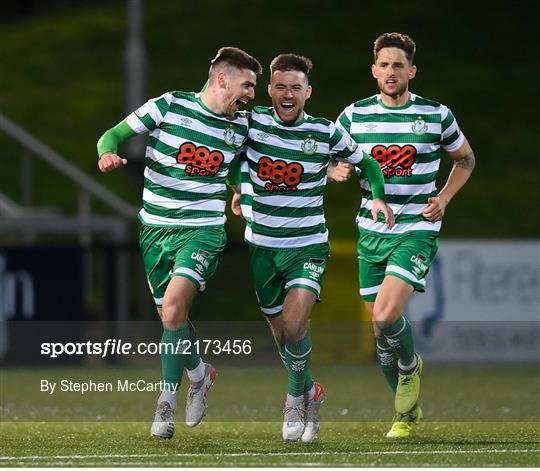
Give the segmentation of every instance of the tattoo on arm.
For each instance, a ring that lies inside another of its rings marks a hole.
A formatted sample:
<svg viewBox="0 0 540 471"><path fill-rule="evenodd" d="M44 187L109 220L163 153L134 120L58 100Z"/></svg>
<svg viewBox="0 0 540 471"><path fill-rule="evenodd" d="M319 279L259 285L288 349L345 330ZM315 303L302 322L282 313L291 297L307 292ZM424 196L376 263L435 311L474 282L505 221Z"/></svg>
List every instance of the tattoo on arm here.
<svg viewBox="0 0 540 471"><path fill-rule="evenodd" d="M454 167L460 167L471 171L471 173L475 166L475 157L473 152L471 152L461 158L457 159L456 159L454 163Z"/></svg>

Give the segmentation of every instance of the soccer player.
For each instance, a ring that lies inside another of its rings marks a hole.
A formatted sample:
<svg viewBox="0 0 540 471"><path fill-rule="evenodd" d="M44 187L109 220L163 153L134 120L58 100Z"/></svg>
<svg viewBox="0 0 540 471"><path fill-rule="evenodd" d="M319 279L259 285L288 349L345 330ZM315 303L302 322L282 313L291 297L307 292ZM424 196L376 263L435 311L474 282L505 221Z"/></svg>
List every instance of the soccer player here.
<svg viewBox="0 0 540 471"><path fill-rule="evenodd" d="M394 217L384 201L383 180L381 170L374 159L358 151L358 147L347 133L341 131L329 120L313 117L304 112L304 104L313 91L308 79L312 64L309 59L295 54L281 54L271 61L271 80L268 89L274 107L255 107L251 115L246 154L241 164L241 197L237 192L233 198L233 212L246 220L245 239L249 245L256 292L262 312L267 318L288 373L288 393L286 398L282 436L285 441L313 442L319 431L319 409L325 398L325 390L321 384L313 381L310 369L312 343L308 328L309 317L314 304L319 298L329 252L328 237L323 207L323 194L326 183L329 158L334 157L359 166L368 177L374 189L372 212L375 219L381 212L390 227Z"/></svg>
<svg viewBox="0 0 540 471"><path fill-rule="evenodd" d="M416 46L409 36L398 33L387 33L378 37L374 44L374 61L372 73L377 82L380 93L352 104L343 111L336 122L337 126L351 134L361 149L377 160L384 174L387 199L396 216L396 226L391 230L371 215L374 195L371 186L359 171L364 198L357 219L360 234L358 243L360 292L372 317L379 361L384 376L395 394L395 418L387 437L394 438L407 437L422 417L422 412L418 404L423 361L415 352L410 322L402 314L413 291L425 292L425 278L437 251L439 231L446 206L469 178L475 165L474 154L451 111L444 105L408 92L409 81L415 77L417 69L413 62ZM443 189L437 193L436 182L442 148L454 161L453 168Z"/></svg>
<svg viewBox="0 0 540 471"><path fill-rule="evenodd" d="M163 325L162 348L161 355L164 389L159 397L151 434L158 437L171 438L174 432L174 414L177 407L177 393L185 367L190 381L186 406L186 425L196 427L206 414L207 394L217 375L214 366L203 363L193 344L197 336L187 316L197 291L202 291L217 268L218 258L226 243L225 229L226 181L231 161L248 136L248 117L240 108L254 98L256 76L263 71L257 60L238 48L223 47L211 62L207 86L202 93L174 91L150 100L117 125L105 132L98 142L99 168L103 173L125 166L128 162L117 154L117 147L121 142L134 135L149 132L145 161L143 203L139 216L141 224L140 244L150 288ZM191 354L183 354L184 341L191 340Z"/></svg>

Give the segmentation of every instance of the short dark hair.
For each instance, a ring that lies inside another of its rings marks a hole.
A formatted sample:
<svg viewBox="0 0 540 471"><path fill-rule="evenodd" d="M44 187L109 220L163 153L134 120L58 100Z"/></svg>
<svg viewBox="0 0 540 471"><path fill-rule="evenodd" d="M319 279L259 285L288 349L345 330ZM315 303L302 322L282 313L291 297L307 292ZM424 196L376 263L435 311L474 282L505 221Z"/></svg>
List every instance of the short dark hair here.
<svg viewBox="0 0 540 471"><path fill-rule="evenodd" d="M262 66L256 59L239 48L233 47L223 47L218 50L216 57L211 62L210 71L210 75L212 75L212 71L218 66L222 64L230 65L239 69L248 69L252 71L256 74L262 74Z"/></svg>
<svg viewBox="0 0 540 471"><path fill-rule="evenodd" d="M291 53L287 54L281 54L274 58L270 64L271 74L272 74L276 71L299 71L304 73L309 78L309 74L313 67L312 61L308 58L303 56Z"/></svg>
<svg viewBox="0 0 540 471"><path fill-rule="evenodd" d="M398 48L404 51L408 60L412 65L416 49L416 45L412 38L405 34L394 32L390 33L385 33L381 35L375 40L373 52L374 54L374 61L376 62L379 51L384 48L392 48L390 47Z"/></svg>

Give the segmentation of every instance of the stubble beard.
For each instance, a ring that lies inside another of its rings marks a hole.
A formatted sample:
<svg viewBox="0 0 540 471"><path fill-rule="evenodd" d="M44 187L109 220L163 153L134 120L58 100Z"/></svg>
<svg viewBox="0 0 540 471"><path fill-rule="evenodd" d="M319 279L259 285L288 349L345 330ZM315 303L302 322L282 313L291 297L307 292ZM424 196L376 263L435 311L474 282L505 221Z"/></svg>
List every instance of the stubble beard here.
<svg viewBox="0 0 540 471"><path fill-rule="evenodd" d="M394 100L401 98L404 94L408 92L408 85L406 82L405 84L395 91L393 92L386 91L384 85L383 87L379 87L380 91Z"/></svg>

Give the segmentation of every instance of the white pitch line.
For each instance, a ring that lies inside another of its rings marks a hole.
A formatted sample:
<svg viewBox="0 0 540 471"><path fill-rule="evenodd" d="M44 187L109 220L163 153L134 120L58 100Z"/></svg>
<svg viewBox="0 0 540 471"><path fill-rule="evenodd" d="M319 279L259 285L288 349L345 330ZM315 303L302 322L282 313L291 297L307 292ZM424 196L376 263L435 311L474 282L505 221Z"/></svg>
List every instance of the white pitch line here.
<svg viewBox="0 0 540 471"><path fill-rule="evenodd" d="M540 453L540 449L497 449L485 448L485 449L463 450L465 449L453 450L428 450L424 451L416 450L406 450L356 451L332 452L328 451L310 452L283 452L253 453L249 452L237 453L189 453L167 454L111 454L67 455L1 456L0 460L6 461L43 460L58 460L62 459L73 460L111 459L142 458L167 458L220 457L245 457L268 456L336 456L387 455L416 454L429 454L433 455L442 454L465 454L496 453Z"/></svg>

